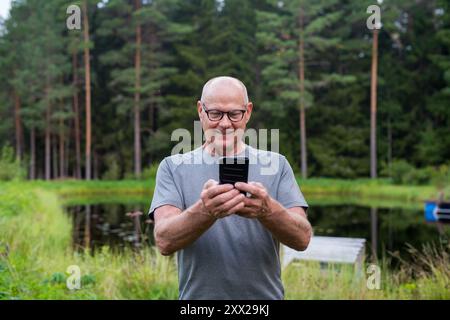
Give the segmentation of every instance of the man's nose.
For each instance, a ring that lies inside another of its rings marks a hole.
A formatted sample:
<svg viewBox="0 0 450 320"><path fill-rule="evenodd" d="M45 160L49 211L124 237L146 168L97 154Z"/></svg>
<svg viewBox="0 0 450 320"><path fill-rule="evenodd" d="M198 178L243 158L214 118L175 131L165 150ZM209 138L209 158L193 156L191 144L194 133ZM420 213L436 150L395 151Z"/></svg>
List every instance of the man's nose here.
<svg viewBox="0 0 450 320"><path fill-rule="evenodd" d="M224 114L222 119L220 120L219 125L220 127L225 129L228 128L232 127L232 123L229 119L227 115L228 114Z"/></svg>

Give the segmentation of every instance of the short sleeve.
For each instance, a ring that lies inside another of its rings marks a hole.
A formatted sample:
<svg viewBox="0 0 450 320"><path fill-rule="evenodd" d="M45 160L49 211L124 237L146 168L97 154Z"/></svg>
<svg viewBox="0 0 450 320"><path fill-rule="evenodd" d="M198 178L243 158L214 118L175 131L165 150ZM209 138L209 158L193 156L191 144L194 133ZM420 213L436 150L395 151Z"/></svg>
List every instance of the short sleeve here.
<svg viewBox="0 0 450 320"><path fill-rule="evenodd" d="M303 207L306 212L308 205L304 197L296 180L295 176L291 167L289 163L285 157L282 157L283 161L281 175L277 193L277 201L281 204L286 208L298 207Z"/></svg>
<svg viewBox="0 0 450 320"><path fill-rule="evenodd" d="M155 209L164 205L172 205L181 209L183 209L183 205L182 196L176 185L172 172L166 159L164 159L160 164L157 171L156 178L156 184L151 203L150 208L148 213L149 219L154 220L154 213Z"/></svg>

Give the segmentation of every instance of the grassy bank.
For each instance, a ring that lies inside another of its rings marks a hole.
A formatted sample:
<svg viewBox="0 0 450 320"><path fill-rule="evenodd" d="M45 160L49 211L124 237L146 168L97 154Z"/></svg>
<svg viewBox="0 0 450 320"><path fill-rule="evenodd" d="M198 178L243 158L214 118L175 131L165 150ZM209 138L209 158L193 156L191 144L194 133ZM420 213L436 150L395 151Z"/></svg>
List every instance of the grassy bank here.
<svg viewBox="0 0 450 320"><path fill-rule="evenodd" d="M304 261L292 264L285 269L282 276L285 287L286 299L351 299L355 300L366 299L374 300L381 299L409 300L414 299L420 300L437 299L448 300L450 296L450 272L448 252L448 248L439 250L435 255L426 250L415 255L421 259L426 259L425 264L420 263L415 266L404 264L400 270L393 272L385 267L386 263L381 262L380 283L379 289L368 289L368 283L374 285L374 281L370 278L372 271L365 273L365 267L360 274L348 265L330 265L323 267L318 263Z"/></svg>
<svg viewBox="0 0 450 320"><path fill-rule="evenodd" d="M121 254L113 253L106 249L95 255L74 253L71 249L71 223L68 216L62 211L61 202L57 195L47 190L28 188L8 187L0 190L0 299L125 299L129 298L142 299L165 299L176 298L177 292L176 275L172 259L162 257L151 248L136 253L131 250ZM72 265L79 265L82 277L82 289L71 291L66 288L67 268Z"/></svg>
<svg viewBox="0 0 450 320"><path fill-rule="evenodd" d="M431 185L418 186L402 185L393 184L389 179L359 179L349 180L322 178L315 178L304 180L297 178L298 182L305 194L316 196L321 195L335 195L359 197L369 198L375 200L400 200L408 202L417 201L423 201L429 199L433 199L437 197L440 190L436 187ZM450 193L450 185L443 190L448 197Z"/></svg>
<svg viewBox="0 0 450 320"><path fill-rule="evenodd" d="M398 206L418 208L423 207L423 201L429 199L436 199L440 190L434 186L414 186L394 185L387 179L361 179L349 180L322 178L315 178L304 180L296 178L306 199L325 204L334 204L344 201L345 203L358 204L369 206L392 207ZM102 200L109 201L121 201L140 202L144 197L151 199L155 184L155 178L144 180L134 180L102 181L98 180L86 181L69 180L53 181L32 181L0 182L0 187L9 186L27 189L38 188L54 192L59 195L64 202L75 203L94 201ZM443 190L447 197L450 195L450 186Z"/></svg>
<svg viewBox="0 0 450 320"><path fill-rule="evenodd" d="M130 250L120 254L111 252L106 248L95 255L74 253L71 249L71 223L62 210L62 202L57 193L63 194L69 190L84 190L108 183L93 182L86 188L87 184L63 182L58 186L42 183L34 183L25 187L18 184L3 185L0 190L0 298L5 299L177 299L177 280L174 257L162 257L152 248L146 248L138 252ZM318 264L304 263L289 266L283 273L287 299L389 299L425 299L434 298L449 299L450 273L448 254L448 248L442 248L435 252L416 253L418 264L413 267L406 265L394 274L382 267L381 290L369 290L366 285L366 275L363 271L360 276L356 276L351 268L341 267L337 271L333 265L323 270ZM72 265L80 266L82 278L82 288L72 291L66 288L67 268ZM145 189L145 183L123 182L122 187L139 186ZM111 183L112 189L117 187Z"/></svg>

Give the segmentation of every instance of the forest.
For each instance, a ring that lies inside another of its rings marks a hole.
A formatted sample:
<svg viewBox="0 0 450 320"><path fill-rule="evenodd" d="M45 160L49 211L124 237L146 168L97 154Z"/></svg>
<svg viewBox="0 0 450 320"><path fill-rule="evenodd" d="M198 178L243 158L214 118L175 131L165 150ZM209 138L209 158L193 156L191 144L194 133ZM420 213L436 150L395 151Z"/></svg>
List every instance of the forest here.
<svg viewBox="0 0 450 320"><path fill-rule="evenodd" d="M381 8L381 29L373 31L366 27L370 1L178 0L105 0L101 1L31 0L15 0L8 16L0 22L0 143L2 147L0 179L8 180L18 176L30 179L105 179L142 178L163 158L169 154L175 142L170 139L173 129L184 128L193 131L193 122L199 118L195 107L204 83L213 76L228 75L242 79L255 107L249 128L280 129L280 151L304 177L331 177L348 179L379 176L414 184L428 183L430 178L447 172L450 155L450 6L447 0L419 1L390 0L375 2ZM371 77L376 79L376 119L371 140ZM68 28L69 4L80 8L79 28ZM377 32L377 72L373 74L373 44ZM375 160L375 172L371 172L371 153ZM371 151L372 139L376 148Z"/></svg>
<svg viewBox="0 0 450 320"><path fill-rule="evenodd" d="M254 107L247 129L279 130L279 152L287 158L309 206L307 218L313 229L311 251L327 253L310 261L298 256L284 264L288 245L282 244L280 259L286 299L450 299L450 231L448 219L450 183L450 0L0 0L0 299L176 299L179 294L176 255L163 256L155 244L155 224L147 216L156 186L155 177L160 161L171 154L178 142L171 137L176 129L193 133L192 147L196 147L197 107L205 83L215 76L233 76L243 81ZM76 269L78 286L72 287ZM370 283L377 278L378 288Z"/></svg>

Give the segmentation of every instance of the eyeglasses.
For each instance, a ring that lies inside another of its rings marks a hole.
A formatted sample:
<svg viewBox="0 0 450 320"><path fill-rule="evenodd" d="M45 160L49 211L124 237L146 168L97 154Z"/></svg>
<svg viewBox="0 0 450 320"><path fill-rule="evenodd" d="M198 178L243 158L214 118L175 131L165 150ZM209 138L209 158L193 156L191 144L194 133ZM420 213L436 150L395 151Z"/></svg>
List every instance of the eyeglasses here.
<svg viewBox="0 0 450 320"><path fill-rule="evenodd" d="M234 110L227 112L220 111L215 109L207 110L205 105L202 101L202 105L203 109L207 115L208 119L211 121L219 121L223 118L224 114L227 114L228 119L232 122L238 122L242 120L247 110Z"/></svg>

